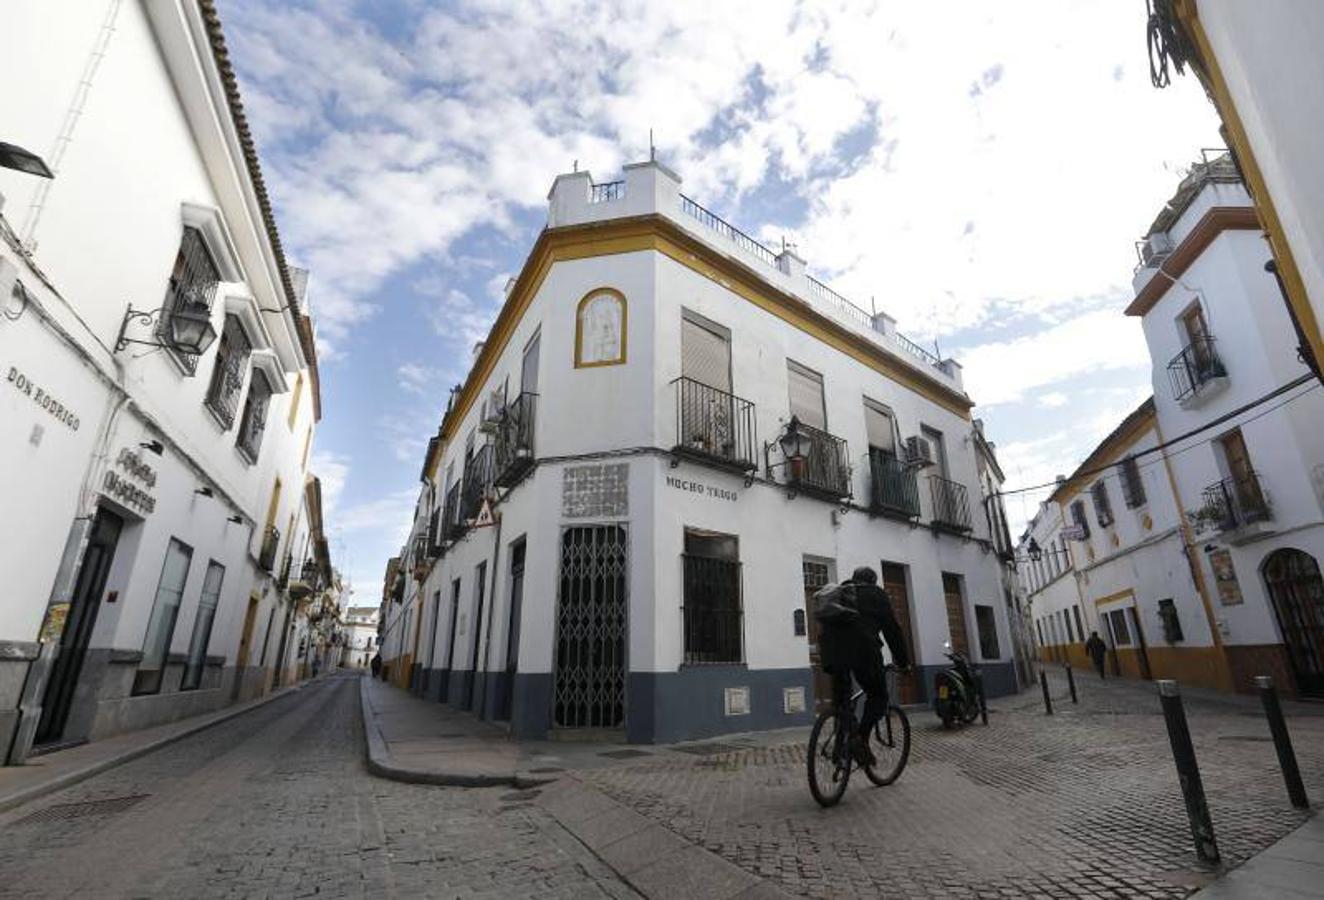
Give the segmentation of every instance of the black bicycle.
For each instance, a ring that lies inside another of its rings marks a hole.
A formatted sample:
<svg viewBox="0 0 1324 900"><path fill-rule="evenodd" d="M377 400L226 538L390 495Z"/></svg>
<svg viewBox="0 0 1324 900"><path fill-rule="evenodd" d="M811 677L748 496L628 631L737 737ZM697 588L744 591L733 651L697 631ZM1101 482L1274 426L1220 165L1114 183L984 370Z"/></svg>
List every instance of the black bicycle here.
<svg viewBox="0 0 1324 900"><path fill-rule="evenodd" d="M813 798L823 807L834 806L844 796L852 769L859 766L851 750L851 737L857 730L856 711L864 692L858 689L842 709L835 708L818 716L810 735L807 754L808 781ZM894 783L907 764L910 750L910 726L905 711L892 703L869 737L869 747L874 757L874 764L863 767L866 775L875 785L884 786ZM895 697L894 666L888 665L889 697Z"/></svg>

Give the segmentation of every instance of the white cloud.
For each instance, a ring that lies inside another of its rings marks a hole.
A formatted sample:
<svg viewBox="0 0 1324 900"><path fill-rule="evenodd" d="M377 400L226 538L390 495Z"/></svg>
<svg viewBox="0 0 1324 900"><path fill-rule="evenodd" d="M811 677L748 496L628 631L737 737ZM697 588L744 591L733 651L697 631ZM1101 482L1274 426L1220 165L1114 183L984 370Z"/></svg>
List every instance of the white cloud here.
<svg viewBox="0 0 1324 900"><path fill-rule="evenodd" d="M322 490L323 519L328 523L334 520L338 504L350 472L349 459L329 451L319 450L313 453L310 462L310 471L320 479Z"/></svg>
<svg viewBox="0 0 1324 900"><path fill-rule="evenodd" d="M421 396L426 396L435 391L435 383L440 373L436 368L427 366L418 362L406 362L397 368L398 383L401 389L409 393Z"/></svg>
<svg viewBox="0 0 1324 900"><path fill-rule="evenodd" d="M1038 404L1043 407L1050 408L1058 408L1066 406L1069 402L1069 398L1065 393L1058 391L1052 391L1040 395L1037 399Z"/></svg>

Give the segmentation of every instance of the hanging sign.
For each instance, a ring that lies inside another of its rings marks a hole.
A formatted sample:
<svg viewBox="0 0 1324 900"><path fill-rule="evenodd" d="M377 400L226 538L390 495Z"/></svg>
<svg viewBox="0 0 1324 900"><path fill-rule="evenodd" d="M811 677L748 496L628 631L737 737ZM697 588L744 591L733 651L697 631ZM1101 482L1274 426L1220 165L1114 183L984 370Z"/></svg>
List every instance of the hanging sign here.
<svg viewBox="0 0 1324 900"><path fill-rule="evenodd" d="M1086 536L1083 526L1078 525L1072 525L1061 529L1060 534L1063 539L1071 541L1084 541Z"/></svg>
<svg viewBox="0 0 1324 900"><path fill-rule="evenodd" d="M473 523L474 528L490 527L495 524L496 520L489 499L485 498L482 504L478 514Z"/></svg>

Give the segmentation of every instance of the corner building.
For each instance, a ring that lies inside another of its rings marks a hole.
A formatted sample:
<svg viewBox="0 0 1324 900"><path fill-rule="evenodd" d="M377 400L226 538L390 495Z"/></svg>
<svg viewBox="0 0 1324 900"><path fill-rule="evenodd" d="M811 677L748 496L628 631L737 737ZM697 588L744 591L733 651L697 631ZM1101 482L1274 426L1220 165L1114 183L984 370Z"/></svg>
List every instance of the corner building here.
<svg viewBox="0 0 1324 900"><path fill-rule="evenodd" d="M806 723L813 713L811 592L865 564L880 570L921 668L899 686L904 701L925 700L947 639L982 664L991 694L1016 689L1006 602L987 512L980 502L970 406L956 362L936 358L898 333L890 317L866 313L810 276L794 251L774 253L680 193L680 178L655 161L626 167L623 181L594 184L587 172L561 175L552 186L548 227L541 234L428 451L414 531L384 591L383 658L415 691L509 724L519 737L563 731L620 734L633 742L661 742Z"/></svg>

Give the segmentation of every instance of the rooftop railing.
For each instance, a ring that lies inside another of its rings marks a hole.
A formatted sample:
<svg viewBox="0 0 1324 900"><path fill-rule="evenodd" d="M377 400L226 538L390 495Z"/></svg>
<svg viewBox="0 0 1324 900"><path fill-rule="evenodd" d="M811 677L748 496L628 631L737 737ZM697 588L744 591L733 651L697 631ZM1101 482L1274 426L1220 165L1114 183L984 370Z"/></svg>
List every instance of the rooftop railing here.
<svg viewBox="0 0 1324 900"><path fill-rule="evenodd" d="M777 268L777 254L767 247L716 215L685 195L681 195L681 206L684 213L695 219L707 228L714 231L730 240L743 250L758 258L773 268Z"/></svg>
<svg viewBox="0 0 1324 900"><path fill-rule="evenodd" d="M619 200L625 198L625 181L615 181L591 185L589 203L594 204Z"/></svg>

